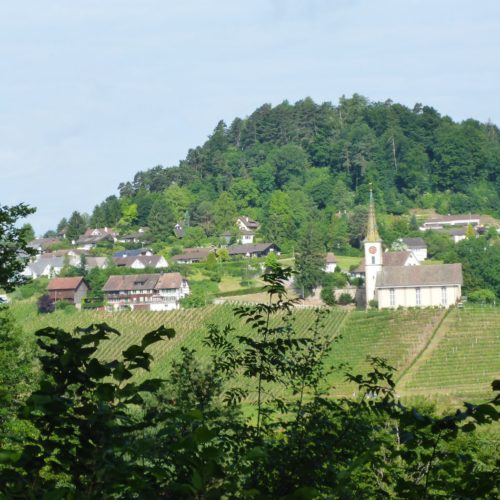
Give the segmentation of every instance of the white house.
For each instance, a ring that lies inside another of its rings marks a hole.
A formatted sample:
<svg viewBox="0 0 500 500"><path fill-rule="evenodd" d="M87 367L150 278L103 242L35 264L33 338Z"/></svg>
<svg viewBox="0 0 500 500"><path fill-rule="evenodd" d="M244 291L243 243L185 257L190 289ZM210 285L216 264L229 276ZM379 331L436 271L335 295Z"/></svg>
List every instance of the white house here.
<svg viewBox="0 0 500 500"><path fill-rule="evenodd" d="M240 230L243 231L255 232L259 229L260 225L258 222L246 216L241 216L237 219L236 223Z"/></svg>
<svg viewBox="0 0 500 500"><path fill-rule="evenodd" d="M422 237L406 237L400 239L402 246L413 253L417 259L421 262L427 259L427 245Z"/></svg>
<svg viewBox="0 0 500 500"><path fill-rule="evenodd" d="M430 229L441 229L447 226L466 226L470 224L473 226L476 226L480 224L480 216L476 214L458 214L456 215L449 215L437 216L430 219L423 224L419 229L424 231Z"/></svg>
<svg viewBox="0 0 500 500"><path fill-rule="evenodd" d="M41 277L47 277L52 278L58 275L61 271L64 266L64 257L56 257L46 258L42 257L37 260L28 264L22 273L25 276L34 279Z"/></svg>
<svg viewBox="0 0 500 500"><path fill-rule="evenodd" d="M336 257L333 252L328 252L325 257L325 263L324 272L329 273L334 273L337 266L337 261Z"/></svg>

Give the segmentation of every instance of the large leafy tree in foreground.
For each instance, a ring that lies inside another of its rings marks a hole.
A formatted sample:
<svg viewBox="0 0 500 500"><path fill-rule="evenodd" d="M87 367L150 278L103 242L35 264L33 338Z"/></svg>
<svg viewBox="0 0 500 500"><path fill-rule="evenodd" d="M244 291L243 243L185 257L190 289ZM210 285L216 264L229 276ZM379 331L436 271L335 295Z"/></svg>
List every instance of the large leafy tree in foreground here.
<svg viewBox="0 0 500 500"><path fill-rule="evenodd" d="M11 291L17 286L25 282L27 279L20 274L24 268L29 257L36 254L36 250L28 246L27 236L29 236L24 227L20 228L16 227L16 222L21 219L35 212L36 209L23 204L12 206L0 206L0 287L7 291Z"/></svg>

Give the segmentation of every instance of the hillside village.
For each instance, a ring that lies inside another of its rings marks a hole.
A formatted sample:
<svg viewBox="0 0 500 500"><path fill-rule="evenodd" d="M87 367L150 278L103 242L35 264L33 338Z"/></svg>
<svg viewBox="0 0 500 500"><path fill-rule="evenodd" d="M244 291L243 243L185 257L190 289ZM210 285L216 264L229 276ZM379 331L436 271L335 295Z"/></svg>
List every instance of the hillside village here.
<svg viewBox="0 0 500 500"><path fill-rule="evenodd" d="M212 269L232 263L244 270L252 269L253 283L265 271L266 267L280 261L293 266L294 256L283 255L280 248L276 243L261 242L260 223L247 216L241 216L236 219L233 230L224 232L206 246L177 248L175 252L155 254L151 246L151 236L147 227L140 227L134 232L121 234L112 228L89 228L76 239L68 241L63 231L58 237L34 239L29 245L37 251L22 273L30 279L49 278L47 292L53 305L62 301L80 308L103 308L110 311L123 310L139 310L164 311L192 305L184 300L190 295L189 275L196 264L202 273L208 273L207 260ZM403 236L396 240L390 248L384 246L378 231L375 199L370 191L362 255L358 259L360 264L342 268L334 252L325 252L321 271L327 278L320 282L306 295L302 292L303 303L312 305L353 304L359 308L440 307L461 306L463 279L461 263L442 264L429 261L427 244L423 236ZM454 245L468 237L479 237L490 230L491 225L482 225L480 215L434 216L423 221L417 231L424 236L435 233L446 236ZM235 288L236 296L232 299L229 292L224 299L216 299L216 293L210 300L225 301L237 300L239 293L252 302L252 294L261 292L250 287L240 286ZM106 278L97 289L93 289L86 277L93 270L107 271ZM185 236L184 226L177 222L172 228L171 239L182 243ZM288 285L291 293L301 295L300 287L292 280ZM329 274L335 281L335 287L327 283ZM248 266L245 262L255 262L256 266Z"/></svg>

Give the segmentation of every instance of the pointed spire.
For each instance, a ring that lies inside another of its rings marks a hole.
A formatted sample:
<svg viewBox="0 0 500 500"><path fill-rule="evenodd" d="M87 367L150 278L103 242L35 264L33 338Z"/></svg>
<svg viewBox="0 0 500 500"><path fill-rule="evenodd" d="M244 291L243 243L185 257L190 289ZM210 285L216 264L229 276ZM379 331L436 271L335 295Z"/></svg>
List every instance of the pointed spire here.
<svg viewBox="0 0 500 500"><path fill-rule="evenodd" d="M367 242L376 242L381 241L378 231L377 227L376 218L375 208L371 183L370 184L370 193L369 208L368 217L367 232L365 240Z"/></svg>

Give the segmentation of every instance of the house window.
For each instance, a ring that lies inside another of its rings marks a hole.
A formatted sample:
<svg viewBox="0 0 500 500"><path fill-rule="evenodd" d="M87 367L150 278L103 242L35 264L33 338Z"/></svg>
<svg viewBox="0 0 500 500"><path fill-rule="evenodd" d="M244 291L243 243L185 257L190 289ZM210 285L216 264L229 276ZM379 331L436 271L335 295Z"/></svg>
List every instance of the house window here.
<svg viewBox="0 0 500 500"><path fill-rule="evenodd" d="M395 306L395 289L390 289L389 292L390 304L391 306Z"/></svg>
<svg viewBox="0 0 500 500"><path fill-rule="evenodd" d="M446 287L442 287L441 290L441 304L444 306L448 305L447 304L447 289Z"/></svg>
<svg viewBox="0 0 500 500"><path fill-rule="evenodd" d="M416 288L416 305L419 306L421 305L421 290L420 288Z"/></svg>
<svg viewBox="0 0 500 500"><path fill-rule="evenodd" d="M372 262L370 263L375 264L375 256L372 256L371 258Z"/></svg>

